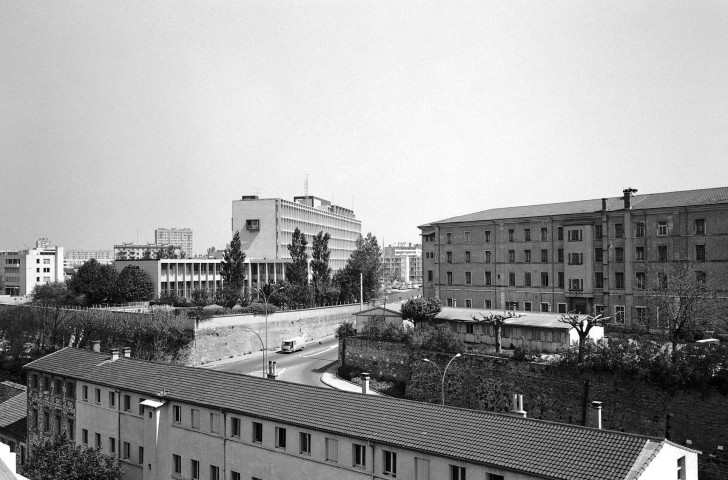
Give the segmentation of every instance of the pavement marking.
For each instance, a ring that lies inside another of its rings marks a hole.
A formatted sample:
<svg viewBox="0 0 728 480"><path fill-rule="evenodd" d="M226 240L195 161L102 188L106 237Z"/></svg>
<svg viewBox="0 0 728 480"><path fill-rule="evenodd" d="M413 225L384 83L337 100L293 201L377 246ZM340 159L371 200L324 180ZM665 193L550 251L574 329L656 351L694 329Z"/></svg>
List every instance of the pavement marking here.
<svg viewBox="0 0 728 480"><path fill-rule="evenodd" d="M339 347L339 346L340 345L336 344L329 347L326 347L309 353L300 355L301 358L305 358L329 351Z"/></svg>

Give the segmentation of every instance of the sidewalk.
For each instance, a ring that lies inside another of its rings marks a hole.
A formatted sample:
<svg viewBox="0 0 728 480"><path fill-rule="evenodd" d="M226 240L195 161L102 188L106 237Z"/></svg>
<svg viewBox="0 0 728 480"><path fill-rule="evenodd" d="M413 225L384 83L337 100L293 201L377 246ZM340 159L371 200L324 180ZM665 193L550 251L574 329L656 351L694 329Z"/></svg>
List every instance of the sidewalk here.
<svg viewBox="0 0 728 480"><path fill-rule="evenodd" d="M321 382L330 387L339 390L358 393L362 392L361 386L352 383L347 381L340 378L334 373L328 373L328 372L321 375ZM370 395L381 395L381 393L375 391L370 389L368 393Z"/></svg>

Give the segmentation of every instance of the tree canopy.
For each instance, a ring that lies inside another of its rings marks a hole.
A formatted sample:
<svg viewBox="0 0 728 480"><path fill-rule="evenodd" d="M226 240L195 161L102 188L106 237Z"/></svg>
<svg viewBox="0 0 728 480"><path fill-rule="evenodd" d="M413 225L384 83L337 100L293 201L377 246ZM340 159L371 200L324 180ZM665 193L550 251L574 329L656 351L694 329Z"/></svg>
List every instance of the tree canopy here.
<svg viewBox="0 0 728 480"><path fill-rule="evenodd" d="M292 262L286 266L286 279L290 284L298 286L303 286L308 284L308 256L306 249L308 242L303 234L297 226L292 235L291 243L287 247Z"/></svg>
<svg viewBox="0 0 728 480"><path fill-rule="evenodd" d="M123 475L123 469L117 457L105 455L99 450L76 445L64 436L46 439L31 445L28 460L23 469L23 475L33 480L117 480Z"/></svg>
<svg viewBox="0 0 728 480"><path fill-rule="evenodd" d="M345 267L334 275L334 283L340 291L341 301L350 302L356 301L359 297L359 287L362 282L364 301L372 300L380 290L382 266L381 257L382 253L375 236L368 232L366 237L359 236L356 242L356 247L349 258Z"/></svg>
<svg viewBox="0 0 728 480"><path fill-rule="evenodd" d="M595 327L603 327L609 317L605 317L601 314L594 316L588 315L581 317L575 313L569 313L567 314L563 314L559 320L559 322L567 324L575 330L579 336L578 356L576 360L580 363L583 361L585 345L589 337L590 331Z"/></svg>
<svg viewBox="0 0 728 480"><path fill-rule="evenodd" d="M442 304L440 300L435 298L411 298L401 305L400 310L403 319L407 320L411 320L416 328L419 323L427 321L432 321L442 309Z"/></svg>
<svg viewBox="0 0 728 480"><path fill-rule="evenodd" d="M313 249L311 265L314 301L316 305L324 305L329 299L331 275L331 269L329 266L330 251L328 247L328 243L330 239L330 234L321 231L313 237Z"/></svg>
<svg viewBox="0 0 728 480"><path fill-rule="evenodd" d="M119 274L116 283L116 294L119 300L124 301L143 301L150 300L154 294L154 287L151 278L147 272L135 265L126 265Z"/></svg>
<svg viewBox="0 0 728 480"><path fill-rule="evenodd" d="M238 291L242 290L245 284L245 265L244 263L246 256L241 248L240 233L236 231L229 246L225 250L223 256L223 261L221 264L221 275L225 283L226 287L234 291Z"/></svg>
<svg viewBox="0 0 728 480"><path fill-rule="evenodd" d="M81 266L67 283L68 288L74 295L83 297L83 303L87 305L99 304L113 301L115 293L115 286L118 274L112 265L101 265L96 259L92 258L86 262Z"/></svg>

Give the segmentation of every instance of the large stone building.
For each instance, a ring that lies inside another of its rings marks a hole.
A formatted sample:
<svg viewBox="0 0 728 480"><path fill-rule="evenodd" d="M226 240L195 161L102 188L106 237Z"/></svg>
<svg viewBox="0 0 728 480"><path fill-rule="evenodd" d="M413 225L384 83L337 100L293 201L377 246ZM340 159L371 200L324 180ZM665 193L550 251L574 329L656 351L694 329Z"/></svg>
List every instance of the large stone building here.
<svg viewBox="0 0 728 480"><path fill-rule="evenodd" d="M241 245L247 256L271 260L290 259L287 247L291 242L293 231L297 228L304 233L308 242L307 252L310 259L312 252L312 237L320 232L329 233L331 237L328 244L331 253L329 266L335 271L343 268L355 248L355 242L361 234L361 222L355 218L353 211L333 204L329 201L313 196L294 197L293 202L282 199L260 199L256 196L243 196L241 200L232 201L232 231L240 233Z"/></svg>
<svg viewBox="0 0 728 480"><path fill-rule="evenodd" d="M53 282L65 282L64 263L64 248L49 245L46 239L41 239L36 243L36 248L17 251L0 251L0 274L3 278L5 287L1 294L16 296L23 296L31 294L35 286Z"/></svg>
<svg viewBox="0 0 728 480"><path fill-rule="evenodd" d="M416 244L401 242L382 248L382 266L388 274L388 280L395 280L401 282L412 282L418 284L422 282L422 250L420 244Z"/></svg>
<svg viewBox="0 0 728 480"><path fill-rule="evenodd" d="M118 456L125 470L124 480L200 479L211 480L363 480L395 478L405 480L539 480L552 479L630 480L697 479L697 452L660 438L649 437L506 415L333 390L211 370L155 363L127 358L128 350L114 351L109 355L94 351L66 348L26 365L28 384L28 437L31 441L65 432L78 444L100 449L104 454Z"/></svg>
<svg viewBox="0 0 728 480"><path fill-rule="evenodd" d="M165 228L155 229L155 244L160 245L179 245L182 251L184 251L188 258L193 256L193 231L188 228L184 228L180 229L174 228L169 229Z"/></svg>
<svg viewBox="0 0 728 480"><path fill-rule="evenodd" d="M644 294L646 270L650 264L670 262L691 262L698 278L714 280L725 286L728 272L728 187L643 195L635 195L636 190L627 189L618 197L519 207L498 208L446 219L420 226L423 242L424 297L439 297L447 306L534 311L594 313L605 312L616 323L633 324L658 321L657 312L648 311Z"/></svg>

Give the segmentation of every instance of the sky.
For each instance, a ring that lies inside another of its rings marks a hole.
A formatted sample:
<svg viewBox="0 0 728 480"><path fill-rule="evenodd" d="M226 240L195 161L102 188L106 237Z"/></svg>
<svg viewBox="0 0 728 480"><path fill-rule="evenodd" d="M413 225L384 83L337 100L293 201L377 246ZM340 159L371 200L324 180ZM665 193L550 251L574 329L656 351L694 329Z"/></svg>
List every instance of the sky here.
<svg viewBox="0 0 728 480"><path fill-rule="evenodd" d="M363 228L384 243L419 242L419 224L491 208L619 196L624 188L635 187L642 194L728 185L728 1L422 1L107 1L63 2L0 0L0 250L32 247L39 236L67 249L109 249L120 242L153 242L155 227L193 228L195 253L230 241L232 201L244 195L289 199L302 194L308 177L308 193L353 209Z"/></svg>

